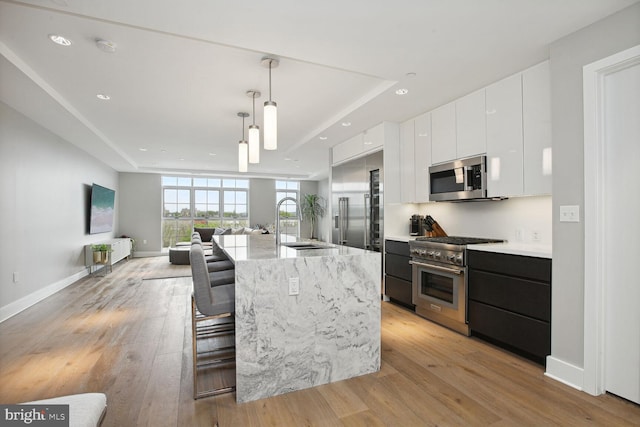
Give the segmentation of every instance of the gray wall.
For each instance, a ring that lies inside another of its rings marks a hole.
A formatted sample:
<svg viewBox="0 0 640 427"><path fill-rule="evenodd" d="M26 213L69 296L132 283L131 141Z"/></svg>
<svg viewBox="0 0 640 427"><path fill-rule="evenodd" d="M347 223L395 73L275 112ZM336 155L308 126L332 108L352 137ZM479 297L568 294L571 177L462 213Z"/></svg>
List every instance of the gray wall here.
<svg viewBox="0 0 640 427"><path fill-rule="evenodd" d="M135 239L135 256L148 256L160 254L162 248L161 227L162 204L161 175L153 174L129 173L119 173L120 189L120 205L119 216L121 233Z"/></svg>
<svg viewBox="0 0 640 427"><path fill-rule="evenodd" d="M274 189L275 183L273 179L251 179L250 186L250 195L249 208L250 224L253 225L259 224L264 226L275 224L275 214L276 198Z"/></svg>
<svg viewBox="0 0 640 427"><path fill-rule="evenodd" d="M118 221L116 216L113 233L88 235L87 228L91 184L95 183L116 190L116 211L120 204L117 172L74 146L63 140L5 104L0 102L0 199L2 203L0 214L0 310L30 295L37 294L38 298L47 296L48 289L63 287L86 273L83 247L88 244L118 236ZM13 282L13 272L18 272L18 283Z"/></svg>
<svg viewBox="0 0 640 427"><path fill-rule="evenodd" d="M583 131L583 85L582 78L583 66L636 45L640 43L640 4L637 4L555 42L550 46L550 61L552 93L553 152L553 256L552 299L552 357L583 368L584 336L584 223L560 223L558 214L560 205L575 205L584 206Z"/></svg>

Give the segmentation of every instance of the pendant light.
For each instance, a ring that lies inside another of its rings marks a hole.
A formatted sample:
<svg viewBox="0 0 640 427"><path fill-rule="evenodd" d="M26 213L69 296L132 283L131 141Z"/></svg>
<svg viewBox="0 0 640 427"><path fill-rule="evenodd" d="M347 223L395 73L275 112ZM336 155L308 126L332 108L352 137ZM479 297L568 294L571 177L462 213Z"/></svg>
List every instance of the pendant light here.
<svg viewBox="0 0 640 427"><path fill-rule="evenodd" d="M272 58L266 57L262 59L262 65L269 68L269 99L264 104L264 133L263 137L264 141L264 150L277 150L277 105L271 98L271 70L279 65L279 60Z"/></svg>
<svg viewBox="0 0 640 427"><path fill-rule="evenodd" d="M249 146L249 163L255 164L259 163L260 155L260 137L259 126L255 124L255 101L256 97L261 97L261 92L254 90L250 90L245 93L253 99L253 124L249 126L248 136L249 138L248 142Z"/></svg>
<svg viewBox="0 0 640 427"><path fill-rule="evenodd" d="M238 151L238 168L239 172L247 172L248 168L248 144L244 137L244 119L250 115L245 112L240 112L236 114L242 118L242 138L239 142Z"/></svg>

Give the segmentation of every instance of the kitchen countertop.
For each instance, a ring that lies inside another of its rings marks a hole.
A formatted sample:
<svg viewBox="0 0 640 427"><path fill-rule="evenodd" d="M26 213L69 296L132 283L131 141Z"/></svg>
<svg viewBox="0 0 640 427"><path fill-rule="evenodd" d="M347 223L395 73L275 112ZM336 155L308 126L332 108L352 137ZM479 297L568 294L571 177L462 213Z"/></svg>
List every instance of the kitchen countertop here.
<svg viewBox="0 0 640 427"><path fill-rule="evenodd" d="M276 259L291 259L324 256L353 255L357 255L368 252L362 249L328 243L314 240L302 239L287 235L282 235L281 239L282 243L303 242L325 247L327 249L296 249L281 245L276 252L275 234L264 234L262 235L216 235L214 237L219 245L234 262L241 261Z"/></svg>
<svg viewBox="0 0 640 427"><path fill-rule="evenodd" d="M481 244L467 245L468 250L491 252L535 257L552 259L552 246L550 245L535 244L518 242L506 242L502 243L493 243Z"/></svg>
<svg viewBox="0 0 640 427"><path fill-rule="evenodd" d="M415 238L419 236L385 236L384 239L386 240L390 240L403 242L407 242L417 239Z"/></svg>

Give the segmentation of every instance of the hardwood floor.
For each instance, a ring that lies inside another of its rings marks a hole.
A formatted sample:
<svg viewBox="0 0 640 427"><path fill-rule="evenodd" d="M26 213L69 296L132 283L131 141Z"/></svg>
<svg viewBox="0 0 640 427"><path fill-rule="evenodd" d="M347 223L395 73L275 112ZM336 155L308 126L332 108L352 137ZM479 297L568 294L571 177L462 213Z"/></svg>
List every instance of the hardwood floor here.
<svg viewBox="0 0 640 427"><path fill-rule="evenodd" d="M541 367L476 339L468 338L447 330L389 303L382 303L382 367L378 373L245 404L236 405L233 394L192 400L190 307L191 279L183 277L143 280L152 271L166 267L167 257L134 259L116 264L113 273L103 278L87 277L0 324L0 402L10 403L84 392L105 392L109 406L102 426L255 426L532 426L551 425L574 426L640 426L640 407L611 395L593 397L545 377Z"/></svg>

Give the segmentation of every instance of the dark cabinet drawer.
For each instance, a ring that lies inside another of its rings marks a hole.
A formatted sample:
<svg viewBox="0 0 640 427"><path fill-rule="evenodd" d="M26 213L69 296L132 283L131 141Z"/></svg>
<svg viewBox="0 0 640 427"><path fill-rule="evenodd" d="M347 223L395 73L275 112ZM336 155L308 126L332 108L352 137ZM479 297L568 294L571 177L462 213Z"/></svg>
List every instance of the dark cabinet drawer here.
<svg viewBox="0 0 640 427"><path fill-rule="evenodd" d="M410 257L387 253L385 256L385 271L386 275L391 275L404 280L408 281L412 281L412 269L409 263Z"/></svg>
<svg viewBox="0 0 640 427"><path fill-rule="evenodd" d="M402 280L392 276L386 275L385 278L385 295L392 299L405 305L413 309L412 298L412 283L409 281Z"/></svg>
<svg viewBox="0 0 640 427"><path fill-rule="evenodd" d="M551 282L551 259L507 254L467 250L467 262L469 269L475 269L534 280L549 283Z"/></svg>
<svg viewBox="0 0 640 427"><path fill-rule="evenodd" d="M498 341L508 346L534 356L537 361L543 363L546 356L550 354L551 333L550 324L505 310L474 301L470 301L468 306L469 322L473 334L477 333Z"/></svg>
<svg viewBox="0 0 640 427"><path fill-rule="evenodd" d="M385 251L388 255L390 253L403 256L410 257L410 250L408 242L403 242L392 240L385 240Z"/></svg>
<svg viewBox="0 0 640 427"><path fill-rule="evenodd" d="M551 315L551 293L549 284L477 270L469 269L469 299L477 301L545 321L549 322Z"/></svg>

